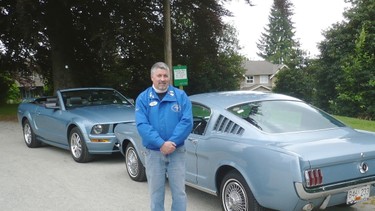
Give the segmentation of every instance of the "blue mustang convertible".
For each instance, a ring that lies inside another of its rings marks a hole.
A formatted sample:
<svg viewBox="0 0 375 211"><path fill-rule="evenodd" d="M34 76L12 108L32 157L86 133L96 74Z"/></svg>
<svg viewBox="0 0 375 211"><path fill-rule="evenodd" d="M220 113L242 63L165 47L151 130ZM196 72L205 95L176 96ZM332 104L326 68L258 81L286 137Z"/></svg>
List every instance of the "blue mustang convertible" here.
<svg viewBox="0 0 375 211"><path fill-rule="evenodd" d="M340 205L349 206L367 199L375 194L375 133L356 130L347 126L321 110L309 105L298 99L278 94L244 91L228 92L207 93L190 96L193 106L194 127L185 143L187 154L186 177L186 184L203 191L219 196L224 210L229 211L247 211L282 210L282 211L324 209L331 206ZM125 165L130 178L136 181L146 181L143 152L144 150L134 122L116 125L115 133L120 142L120 149L125 157Z"/></svg>
<svg viewBox="0 0 375 211"><path fill-rule="evenodd" d="M18 121L22 125L24 140L27 146L31 148L38 147L43 143L70 150L74 160L78 162L87 162L92 160L94 154L109 154L119 151L117 140L114 133L114 127L119 123L123 123L134 120L134 106L129 100L116 90L109 88L77 88L73 89L58 90L55 97L42 97L21 103L18 108Z"/></svg>

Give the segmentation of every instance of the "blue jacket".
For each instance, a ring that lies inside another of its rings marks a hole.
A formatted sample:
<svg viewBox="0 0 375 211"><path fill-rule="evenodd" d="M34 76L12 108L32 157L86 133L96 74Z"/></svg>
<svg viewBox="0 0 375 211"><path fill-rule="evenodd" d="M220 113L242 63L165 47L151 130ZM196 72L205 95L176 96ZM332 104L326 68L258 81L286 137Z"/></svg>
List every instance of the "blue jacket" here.
<svg viewBox="0 0 375 211"><path fill-rule="evenodd" d="M192 114L192 106L189 98L183 90L177 89L170 85L166 94L160 102L158 95L152 87L148 88L139 95L136 100L136 122L138 131L142 139L143 145L148 149L155 150L159 150L165 141L173 141L177 147L184 145L184 142L192 130L193 121Z"/></svg>

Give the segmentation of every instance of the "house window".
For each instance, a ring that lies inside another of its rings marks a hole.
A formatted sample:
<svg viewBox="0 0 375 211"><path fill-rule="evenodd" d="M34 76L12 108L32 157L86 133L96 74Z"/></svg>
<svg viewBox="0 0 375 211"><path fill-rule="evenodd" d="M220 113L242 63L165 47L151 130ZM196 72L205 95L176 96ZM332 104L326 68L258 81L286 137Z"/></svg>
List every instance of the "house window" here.
<svg viewBox="0 0 375 211"><path fill-rule="evenodd" d="M268 76L266 75L261 75L260 78L260 84L268 84L269 82Z"/></svg>
<svg viewBox="0 0 375 211"><path fill-rule="evenodd" d="M253 84L254 82L254 76L251 76L247 75L246 77L245 75L246 81L246 83L249 84Z"/></svg>

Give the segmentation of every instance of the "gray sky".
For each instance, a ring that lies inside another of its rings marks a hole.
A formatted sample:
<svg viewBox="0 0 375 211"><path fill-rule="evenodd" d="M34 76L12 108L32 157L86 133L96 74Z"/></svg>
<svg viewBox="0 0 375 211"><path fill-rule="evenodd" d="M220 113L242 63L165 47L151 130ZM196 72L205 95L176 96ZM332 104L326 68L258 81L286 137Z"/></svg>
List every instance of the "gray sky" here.
<svg viewBox="0 0 375 211"><path fill-rule="evenodd" d="M342 0L291 0L294 6L292 19L296 31L295 35L295 39L301 43L301 48L306 51L312 56L319 54L316 44L321 41L325 38L321 35L322 31L328 29L333 23L340 22L344 20L342 15L344 8L350 6ZM245 0L234 0L226 5L226 8L233 12L234 17L225 19L225 21L234 25L237 29L239 42L242 48L241 53L250 59L256 60L260 60L262 59L255 54L258 50L256 44L260 38L262 32L265 32L264 27L269 23L268 19L273 0L252 0L255 6L251 7L245 3Z"/></svg>

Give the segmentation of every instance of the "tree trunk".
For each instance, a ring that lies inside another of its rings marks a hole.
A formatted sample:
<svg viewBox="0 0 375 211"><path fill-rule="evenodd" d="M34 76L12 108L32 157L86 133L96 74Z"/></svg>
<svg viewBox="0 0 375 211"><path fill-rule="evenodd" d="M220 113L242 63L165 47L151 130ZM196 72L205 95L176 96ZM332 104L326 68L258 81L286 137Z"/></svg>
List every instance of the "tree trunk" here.
<svg viewBox="0 0 375 211"><path fill-rule="evenodd" d="M71 88L77 86L73 76L74 64L73 46L74 38L72 22L72 18L70 14L70 8L64 0L55 0L53 1L47 1L46 15L47 31L51 46L52 73L54 92L59 89L64 88Z"/></svg>
<svg viewBox="0 0 375 211"><path fill-rule="evenodd" d="M71 68L69 66L69 60L71 59L66 58L64 52L52 48L51 58L52 60L52 69L54 93L59 89L66 88L71 88L76 86Z"/></svg>

